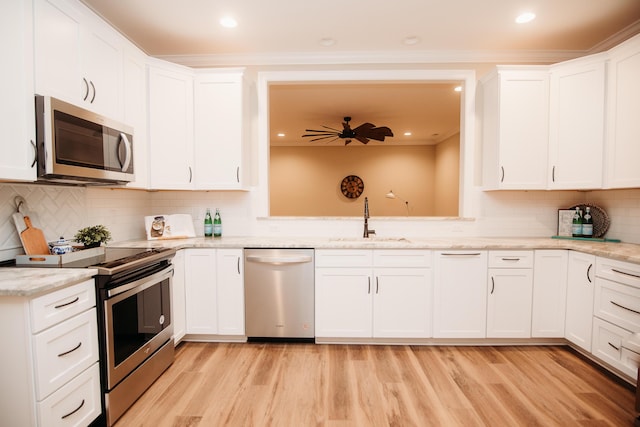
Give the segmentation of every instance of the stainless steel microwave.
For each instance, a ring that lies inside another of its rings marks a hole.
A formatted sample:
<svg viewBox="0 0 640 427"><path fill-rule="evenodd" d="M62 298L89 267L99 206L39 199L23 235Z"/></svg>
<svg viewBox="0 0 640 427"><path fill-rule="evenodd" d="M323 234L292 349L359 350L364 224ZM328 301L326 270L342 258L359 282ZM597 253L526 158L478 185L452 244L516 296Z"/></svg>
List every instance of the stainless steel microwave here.
<svg viewBox="0 0 640 427"><path fill-rule="evenodd" d="M38 180L58 183L87 185L94 184L124 184L134 180L133 147L133 128L100 115L52 97L36 95L35 99L36 115L36 133Z"/></svg>

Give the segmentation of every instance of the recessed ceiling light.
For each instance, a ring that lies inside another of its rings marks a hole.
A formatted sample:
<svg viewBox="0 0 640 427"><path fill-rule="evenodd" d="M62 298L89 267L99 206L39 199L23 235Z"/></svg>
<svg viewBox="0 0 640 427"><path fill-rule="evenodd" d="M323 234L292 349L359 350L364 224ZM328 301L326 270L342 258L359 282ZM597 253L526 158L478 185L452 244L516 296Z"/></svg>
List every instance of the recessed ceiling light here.
<svg viewBox="0 0 640 427"><path fill-rule="evenodd" d="M325 47L333 46L336 42L336 40L330 37L325 37L321 39L320 38L319 43L323 46L327 46Z"/></svg>
<svg viewBox="0 0 640 427"><path fill-rule="evenodd" d="M404 136L411 136L412 134L409 130L408 132L404 132Z"/></svg>
<svg viewBox="0 0 640 427"><path fill-rule="evenodd" d="M234 28L238 25L237 21L233 18L229 16L224 16L226 17L221 18L219 22L223 27L228 28Z"/></svg>
<svg viewBox="0 0 640 427"><path fill-rule="evenodd" d="M278 133L277 136L280 137L284 137L285 135L285 133Z"/></svg>
<svg viewBox="0 0 640 427"><path fill-rule="evenodd" d="M403 39L403 43L406 45L414 45L419 43L420 42L420 38L416 36L408 36Z"/></svg>
<svg viewBox="0 0 640 427"><path fill-rule="evenodd" d="M454 89L455 92L461 92L462 90L462 86L456 86Z"/></svg>
<svg viewBox="0 0 640 427"><path fill-rule="evenodd" d="M515 22L520 24L527 23L533 21L536 17L535 13L530 12L526 12L521 14L516 17Z"/></svg>

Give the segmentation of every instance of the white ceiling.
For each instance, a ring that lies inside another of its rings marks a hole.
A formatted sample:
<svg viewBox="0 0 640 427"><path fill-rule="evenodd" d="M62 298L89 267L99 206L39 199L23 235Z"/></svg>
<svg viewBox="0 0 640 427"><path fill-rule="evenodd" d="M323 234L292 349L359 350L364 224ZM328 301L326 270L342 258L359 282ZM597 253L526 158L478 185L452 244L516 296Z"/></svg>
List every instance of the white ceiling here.
<svg viewBox="0 0 640 427"><path fill-rule="evenodd" d="M192 66L271 65L296 64L471 63L493 62L512 63L551 63L605 50L640 31L640 0L327 0L317 1L295 0L126 0L81 0L148 54ZM305 128L320 129L322 125L340 129L343 116L352 116L352 128L366 122L390 127L395 135L385 143L436 143L457 131L459 124L459 94L452 91L453 84L431 85L334 85L280 86L270 88L270 126L273 144L303 144L301 136ZM527 24L515 24L515 16L524 11L534 12L538 18ZM220 27L219 19L227 14L238 20L238 26L232 29ZM411 139L401 136L406 130L414 133ZM326 47L322 42L328 38L335 44ZM274 137L277 132L285 132L286 138ZM417 43L403 43L408 37ZM343 139L332 144L344 144Z"/></svg>

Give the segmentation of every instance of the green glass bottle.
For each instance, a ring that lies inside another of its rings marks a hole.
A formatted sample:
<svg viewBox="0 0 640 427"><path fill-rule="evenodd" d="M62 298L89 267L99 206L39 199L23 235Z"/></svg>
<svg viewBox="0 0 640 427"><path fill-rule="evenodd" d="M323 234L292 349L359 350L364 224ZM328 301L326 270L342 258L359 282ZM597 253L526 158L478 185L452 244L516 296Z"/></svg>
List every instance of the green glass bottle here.
<svg viewBox="0 0 640 427"><path fill-rule="evenodd" d="M590 211L590 207L586 205L585 209L585 213L583 219L582 229L582 233L583 237L589 238L593 237L593 219Z"/></svg>
<svg viewBox="0 0 640 427"><path fill-rule="evenodd" d="M583 221L580 208L576 206L576 208L572 223L572 236L575 237L582 237L582 227Z"/></svg>
<svg viewBox="0 0 640 427"><path fill-rule="evenodd" d="M221 237L222 235L222 226L220 213L218 208L216 208L216 210L213 221L213 236L216 237Z"/></svg>
<svg viewBox="0 0 640 427"><path fill-rule="evenodd" d="M207 237L212 237L213 233L213 222L209 207L208 209L207 207L204 222L204 236Z"/></svg>

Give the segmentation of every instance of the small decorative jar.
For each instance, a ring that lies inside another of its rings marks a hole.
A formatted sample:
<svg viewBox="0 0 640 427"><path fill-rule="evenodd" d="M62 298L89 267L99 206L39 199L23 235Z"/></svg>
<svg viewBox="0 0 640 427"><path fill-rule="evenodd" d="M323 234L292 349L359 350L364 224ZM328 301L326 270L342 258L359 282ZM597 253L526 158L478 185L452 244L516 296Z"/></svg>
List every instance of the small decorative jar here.
<svg viewBox="0 0 640 427"><path fill-rule="evenodd" d="M73 248L71 244L61 236L59 240L53 243L53 245L51 249L51 253L55 255L61 255L72 252Z"/></svg>

